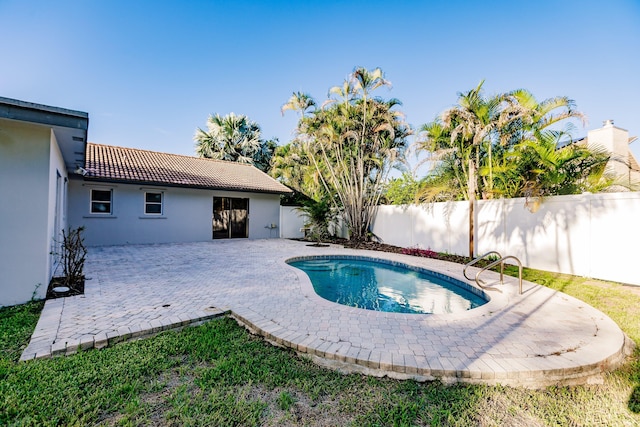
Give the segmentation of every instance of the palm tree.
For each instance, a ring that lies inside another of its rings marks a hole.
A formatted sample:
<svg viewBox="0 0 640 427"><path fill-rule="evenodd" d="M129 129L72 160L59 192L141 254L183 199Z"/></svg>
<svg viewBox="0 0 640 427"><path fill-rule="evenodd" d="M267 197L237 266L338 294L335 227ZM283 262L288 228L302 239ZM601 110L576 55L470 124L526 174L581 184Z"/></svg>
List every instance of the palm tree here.
<svg viewBox="0 0 640 427"><path fill-rule="evenodd" d="M308 234L306 237L316 241L319 245L323 240L331 236L330 227L335 219L334 210L332 204L326 199L315 200L311 199L302 200L302 205L297 208L306 218L304 225L308 230Z"/></svg>
<svg viewBox="0 0 640 427"><path fill-rule="evenodd" d="M309 94L300 92L294 92L290 98L281 108L281 112L284 116L285 111L292 110L298 112L303 118L306 112L311 109L316 107L316 102Z"/></svg>
<svg viewBox="0 0 640 427"><path fill-rule="evenodd" d="M271 138L273 139L265 140L261 141L259 149L254 153L252 158L254 166L259 169L266 173L267 173L271 170L273 159L274 154L277 148L279 147L278 142L278 138Z"/></svg>
<svg viewBox="0 0 640 427"><path fill-rule="evenodd" d="M465 93L459 93L457 105L446 111L434 121L422 127L421 140L422 148L430 151L439 164L427 181L428 185L422 192L421 197L433 200L446 195L469 200L469 254L473 258L474 236L474 207L476 198L513 197L532 194L537 191L567 191L571 186L562 178L563 185L552 185L553 168L541 169L534 159L548 165L552 163L542 161L543 153L551 154L555 150L559 135L553 128L563 121L569 119L583 119L583 115L575 109L575 103L567 97L557 97L538 102L530 92L521 89L491 97L483 97L482 92L483 80L477 87ZM571 149L561 154L568 156L566 165L581 164L587 174L591 168L596 176L602 158L596 153L588 154L586 149L577 150ZM586 176L574 173L568 175L567 179L584 182ZM550 181L542 180L535 171L548 174ZM570 122L561 135L566 135L572 128ZM556 141L549 146L551 140Z"/></svg>
<svg viewBox="0 0 640 427"><path fill-rule="evenodd" d="M506 111L510 118L511 126L519 129L521 133L515 132L522 138L531 138L536 136L536 133L541 132L560 122L569 119L579 119L584 125L585 119L584 114L576 110L576 106L575 101L566 97L555 97L539 102L532 93L525 89L519 89L506 93L503 98L507 104ZM572 129L570 124L562 131L567 135ZM507 131L512 130L507 127Z"/></svg>
<svg viewBox="0 0 640 427"><path fill-rule="evenodd" d="M580 187L584 188L588 176L590 181L595 176L602 177L601 163L606 157L604 153L571 144L565 149L558 149L560 140L572 141L570 135L574 128L570 120L575 119L584 122L584 115L576 109L575 102L567 97L553 97L540 102L527 89L517 89L503 95L504 103L504 115L509 118L504 125L499 128L501 143L506 148L497 171L500 176L500 193L507 197L533 197L555 194L569 194L577 192ZM584 170L566 174L571 169L563 167L579 163ZM566 123L563 130L557 130L558 126L562 122ZM563 183L559 185L550 185L554 181Z"/></svg>
<svg viewBox="0 0 640 427"><path fill-rule="evenodd" d="M596 191L606 185L608 180L604 177L605 167L610 158L609 154L604 150L593 150L583 145L571 144L558 148L559 141L563 139L564 133L560 131L548 131L541 134L537 141L526 141L518 146L519 154L518 171L523 180L523 186L522 195L539 199L545 196L552 195L578 194L587 191Z"/></svg>
<svg viewBox="0 0 640 427"><path fill-rule="evenodd" d="M459 138L451 140L451 127L445 127L439 117L433 121L421 127L417 143L419 148L427 152L429 156L424 160L436 164L425 179L425 185L421 187L415 198L417 202L433 202L451 200L465 200L468 196L468 170L467 166L472 152L470 145L466 144Z"/></svg>
<svg viewBox="0 0 640 427"><path fill-rule="evenodd" d="M493 187L493 177L491 167L493 162L492 153L495 140L495 132L500 124L504 119L501 108L502 100L500 96L485 98L482 94L483 79L477 87L465 93L458 93L458 104L442 113L441 120L423 127L426 148L436 146L442 149L455 151L457 157L453 160L460 160L459 168L463 171L458 174L459 184L466 186L466 193L463 197L469 201L469 256L473 258L474 252L474 206L479 193L478 172L481 164L483 147L488 154L489 173L488 180L483 187L486 191L482 191L483 198L492 197ZM465 177L466 183L459 179L461 174ZM442 139L445 135L449 137L449 142Z"/></svg>
<svg viewBox="0 0 640 427"><path fill-rule="evenodd" d="M330 188L334 190L339 201L352 237L363 240L368 238L370 225L383 192L382 186L398 158L402 156L410 129L404 122L403 116L393 109L401 103L395 99L386 101L370 96L371 92L380 87L390 85L379 68L369 71L361 67L355 69L349 80L342 85L331 89L329 93L337 95L341 98L333 101L324 113L315 116L316 121L315 140L320 148L322 164L327 173L323 174Z"/></svg>
<svg viewBox="0 0 640 427"><path fill-rule="evenodd" d="M382 185L396 161L403 153L407 137L411 132L402 115L393 108L400 104L395 98L387 101L369 96L371 92L380 87L390 85L379 68L369 71L361 67L355 69L351 76L341 85L330 89L329 98L320 109L315 109L305 116L307 102L297 93L282 108L302 110L296 133L296 139L308 158L331 202L343 214L352 238L366 240L375 209L382 195Z"/></svg>
<svg viewBox="0 0 640 427"><path fill-rule="evenodd" d="M277 146L277 139L265 140L261 139L261 130L259 125L244 115L237 115L232 112L224 117L217 114L209 116L207 123L207 131L198 128L194 137L196 144L196 153L201 157L252 164L265 172L269 170L272 156Z"/></svg>
<svg viewBox="0 0 640 427"><path fill-rule="evenodd" d="M326 192L317 169L311 162L307 153L300 141L296 139L288 144L277 147L274 154L271 168L269 174L294 190L305 195L311 199L317 201L326 199Z"/></svg>

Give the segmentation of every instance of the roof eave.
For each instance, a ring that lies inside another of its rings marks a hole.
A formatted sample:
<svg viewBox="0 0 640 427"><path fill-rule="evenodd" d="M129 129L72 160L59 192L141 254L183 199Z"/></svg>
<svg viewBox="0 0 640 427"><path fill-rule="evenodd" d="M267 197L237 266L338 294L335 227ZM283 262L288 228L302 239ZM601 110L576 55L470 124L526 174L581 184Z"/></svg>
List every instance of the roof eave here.
<svg viewBox="0 0 640 427"><path fill-rule="evenodd" d="M282 190L283 191L252 188L237 188L217 186L204 186L157 181L124 179L90 176L84 176L84 181L89 182L99 182L117 184L149 185L153 186L192 189L208 190L227 191L231 191L251 193L274 194L291 194L293 191L287 188L288 191Z"/></svg>
<svg viewBox="0 0 640 427"><path fill-rule="evenodd" d="M51 127L54 132L68 172L71 172L84 164L86 149L89 117L88 113L79 111L33 103L4 97L0 97L0 119L4 119Z"/></svg>

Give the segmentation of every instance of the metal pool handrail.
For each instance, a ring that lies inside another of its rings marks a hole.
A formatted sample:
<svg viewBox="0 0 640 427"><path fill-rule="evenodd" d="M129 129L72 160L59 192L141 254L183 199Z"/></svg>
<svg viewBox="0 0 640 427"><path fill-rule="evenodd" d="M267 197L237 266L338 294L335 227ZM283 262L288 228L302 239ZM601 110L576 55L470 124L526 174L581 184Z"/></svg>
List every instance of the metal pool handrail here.
<svg viewBox="0 0 640 427"><path fill-rule="evenodd" d="M499 264L500 264L500 283L504 284L503 276L504 266L504 261L508 259L513 259L518 263L519 269L519 294L522 294L522 263L517 257L513 256L507 256L499 259L491 263L482 269L483 270L478 271L475 277L475 280L479 287L484 288L479 279L480 274L486 270L491 268Z"/></svg>
<svg viewBox="0 0 640 427"><path fill-rule="evenodd" d="M495 251L490 251L474 259L465 265L463 272L463 274L467 280L473 280L473 279L467 276L466 272L467 268L475 264L482 259L483 259L492 254L497 254L498 258L502 258L501 254L499 252Z"/></svg>

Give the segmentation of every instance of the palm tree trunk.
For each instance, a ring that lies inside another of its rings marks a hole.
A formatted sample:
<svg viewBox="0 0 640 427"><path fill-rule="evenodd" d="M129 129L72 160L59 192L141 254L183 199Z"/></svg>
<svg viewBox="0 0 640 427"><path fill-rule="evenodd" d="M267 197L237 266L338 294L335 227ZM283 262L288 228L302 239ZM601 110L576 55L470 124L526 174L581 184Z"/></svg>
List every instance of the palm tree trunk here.
<svg viewBox="0 0 640 427"><path fill-rule="evenodd" d="M469 257L473 259L474 257L474 211L476 195L476 191L475 164L470 156L469 163L469 176L468 189L469 211Z"/></svg>

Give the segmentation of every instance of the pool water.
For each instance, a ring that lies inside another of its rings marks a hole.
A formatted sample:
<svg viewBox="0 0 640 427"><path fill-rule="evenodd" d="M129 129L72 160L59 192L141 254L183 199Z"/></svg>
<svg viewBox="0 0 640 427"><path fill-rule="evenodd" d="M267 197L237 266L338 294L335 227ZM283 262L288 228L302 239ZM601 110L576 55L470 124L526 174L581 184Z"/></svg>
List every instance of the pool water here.
<svg viewBox="0 0 640 427"><path fill-rule="evenodd" d="M310 259L292 260L289 264L304 271L309 277L316 293L327 300L354 307L377 311L403 313L424 313L439 314L460 312L478 307L486 303L487 299L470 291L465 283L449 277L424 270L378 260L368 260L359 258L337 257L323 257Z"/></svg>

